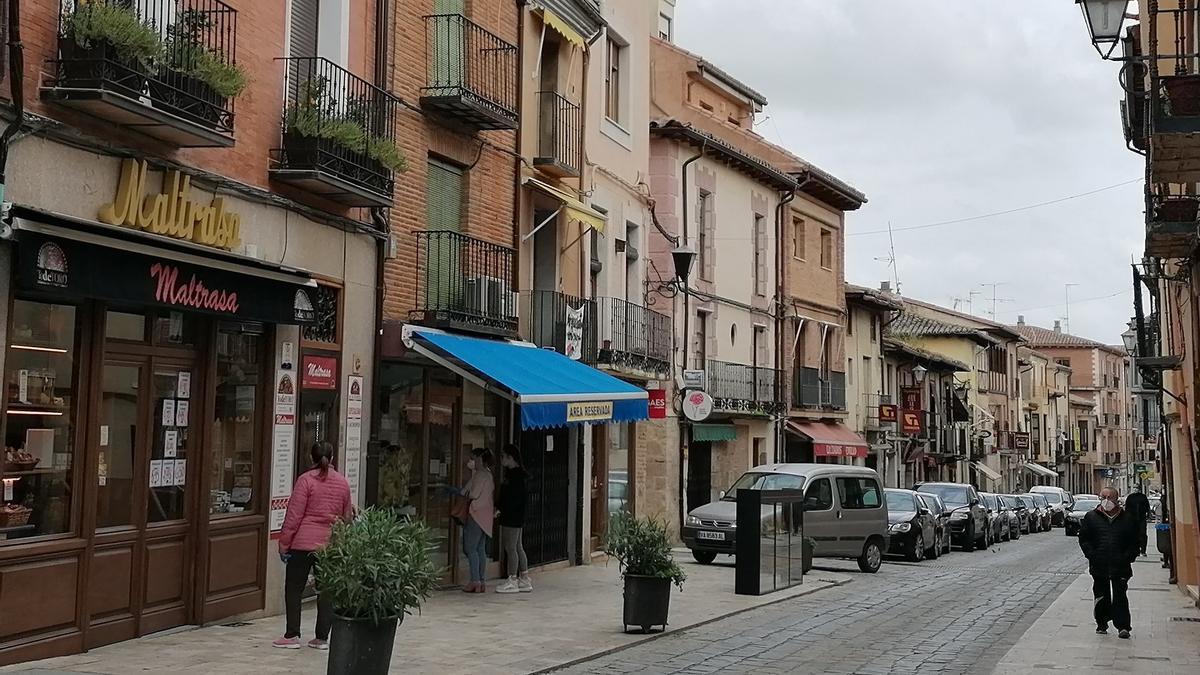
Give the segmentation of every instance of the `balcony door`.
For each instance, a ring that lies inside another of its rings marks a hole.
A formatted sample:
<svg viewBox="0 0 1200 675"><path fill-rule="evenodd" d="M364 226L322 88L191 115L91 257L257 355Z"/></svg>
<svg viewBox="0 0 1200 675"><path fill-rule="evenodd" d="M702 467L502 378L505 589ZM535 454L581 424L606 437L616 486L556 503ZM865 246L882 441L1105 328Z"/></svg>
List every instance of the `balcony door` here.
<svg viewBox="0 0 1200 675"><path fill-rule="evenodd" d="M429 62L429 67L433 70L429 81L450 87L467 87L471 84L467 78L464 55L465 51L466 27L463 20L447 19L433 24L439 34L431 37L440 48L433 51L434 57ZM435 15L456 15L464 18L466 14L465 0L434 0L433 7Z"/></svg>
<svg viewBox="0 0 1200 675"><path fill-rule="evenodd" d="M426 307L435 310L442 310L460 307L467 281L461 278L463 263L459 236L432 234L428 239L425 287ZM431 158L427 165L427 229L431 232L460 233L461 227L464 176L461 168Z"/></svg>

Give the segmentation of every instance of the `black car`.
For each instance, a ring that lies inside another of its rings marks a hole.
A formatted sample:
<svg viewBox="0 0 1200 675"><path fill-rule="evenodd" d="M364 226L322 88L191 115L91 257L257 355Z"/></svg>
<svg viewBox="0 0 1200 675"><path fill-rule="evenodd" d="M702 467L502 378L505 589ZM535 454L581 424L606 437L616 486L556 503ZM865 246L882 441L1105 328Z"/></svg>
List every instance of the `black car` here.
<svg viewBox="0 0 1200 675"><path fill-rule="evenodd" d="M1082 519L1088 512L1095 509L1099 505L1100 499L1084 498L1077 498L1074 502L1072 510L1067 512L1064 523L1065 536L1078 536Z"/></svg>
<svg viewBox="0 0 1200 675"><path fill-rule="evenodd" d="M944 553L949 553L951 549L950 520L950 512L938 496L930 493L917 493L919 498L932 513L936 521L936 529L937 545L932 549L933 554L927 557L935 559Z"/></svg>
<svg viewBox="0 0 1200 675"><path fill-rule="evenodd" d="M914 491L898 489L884 489L888 513L889 527L889 553L899 553L905 555L908 560L915 562L923 560L930 551L935 551L932 557L936 557L937 538L936 531L936 518Z"/></svg>
<svg viewBox="0 0 1200 675"><path fill-rule="evenodd" d="M989 527L993 543L1011 539L1011 533L1009 523L1011 514L1003 501L996 494L988 493L980 493L981 497L988 509Z"/></svg>
<svg viewBox="0 0 1200 675"><path fill-rule="evenodd" d="M971 552L977 548L986 548L990 546L992 539L987 520L987 509L981 500L979 494L973 486L964 483L931 482L915 484L914 491L936 494L950 511L950 524L952 540L962 546L964 551Z"/></svg>
<svg viewBox="0 0 1200 675"><path fill-rule="evenodd" d="M1031 514L1025 503L1016 495L1003 495L1013 510L1015 516L1018 523L1019 533L1031 533L1031 528L1030 524L1031 518Z"/></svg>

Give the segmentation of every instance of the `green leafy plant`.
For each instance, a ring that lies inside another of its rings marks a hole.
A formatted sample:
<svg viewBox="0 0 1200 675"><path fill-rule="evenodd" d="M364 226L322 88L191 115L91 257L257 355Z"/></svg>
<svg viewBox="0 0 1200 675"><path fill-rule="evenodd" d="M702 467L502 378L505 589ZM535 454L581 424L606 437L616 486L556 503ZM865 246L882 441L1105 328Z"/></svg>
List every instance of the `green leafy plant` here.
<svg viewBox="0 0 1200 675"><path fill-rule="evenodd" d="M636 575L668 579L681 589L687 575L673 558L665 524L658 520L648 517L639 518L628 514L620 514L609 521L606 537L606 552L618 560L622 575Z"/></svg>
<svg viewBox="0 0 1200 675"><path fill-rule="evenodd" d="M373 136L368 139L367 146L367 154L373 159L381 164L390 171L397 172L403 172L407 170L407 161L405 156L392 140L386 138Z"/></svg>
<svg viewBox="0 0 1200 675"><path fill-rule="evenodd" d="M368 131L372 126L372 116L376 113L369 98L355 97L346 101L345 110L340 110L337 101L328 93L328 79L321 76L314 76L302 83L299 94L285 111L284 129L300 136L327 140L352 151L365 154L391 171L404 172L407 168L407 158L391 139L373 135Z"/></svg>
<svg viewBox="0 0 1200 675"><path fill-rule="evenodd" d="M205 83L221 97L232 98L241 94L247 86L247 76L245 70L235 64L227 62L219 51L206 47L203 43L203 37L213 24L207 13L200 10L190 9L181 13L177 21L170 28L164 45L168 58L167 68Z"/></svg>
<svg viewBox="0 0 1200 675"><path fill-rule="evenodd" d="M82 48L89 49L108 44L122 61L149 69L157 63L163 51L163 42L158 32L152 24L142 20L132 8L112 3L91 2L79 6L64 18L65 33Z"/></svg>
<svg viewBox="0 0 1200 675"><path fill-rule="evenodd" d="M336 614L345 618L369 620L374 623L409 614L431 595L442 575L442 571L433 561L432 552L435 546L431 530L423 523L398 517L391 509L367 508L354 521L335 523L328 546L317 552L316 580L319 591L330 599Z"/></svg>

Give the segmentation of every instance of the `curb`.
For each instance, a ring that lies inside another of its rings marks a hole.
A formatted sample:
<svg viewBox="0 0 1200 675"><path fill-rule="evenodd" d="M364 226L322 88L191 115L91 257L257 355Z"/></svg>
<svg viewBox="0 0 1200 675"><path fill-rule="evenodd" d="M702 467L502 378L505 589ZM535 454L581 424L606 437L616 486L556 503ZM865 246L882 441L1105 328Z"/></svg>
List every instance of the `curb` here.
<svg viewBox="0 0 1200 675"><path fill-rule="evenodd" d="M771 600L754 606L738 609L725 614L715 616L681 628L648 635L624 644L603 650L569 661L529 672L528 675L543 675L555 672L591 661L666 637L680 634L712 623L748 612L786 602L818 593L825 590L851 584L855 580L851 578L840 581L827 580L822 582L826 585L804 592Z"/></svg>

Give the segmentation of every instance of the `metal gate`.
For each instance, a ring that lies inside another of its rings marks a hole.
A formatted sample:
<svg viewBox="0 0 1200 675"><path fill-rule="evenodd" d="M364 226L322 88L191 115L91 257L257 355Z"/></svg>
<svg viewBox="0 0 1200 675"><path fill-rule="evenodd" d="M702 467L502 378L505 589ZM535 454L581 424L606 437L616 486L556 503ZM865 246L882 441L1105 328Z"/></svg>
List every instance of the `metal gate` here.
<svg viewBox="0 0 1200 675"><path fill-rule="evenodd" d="M568 525L571 509L569 502L569 487L571 479L569 468L569 433L567 429L522 431L522 454L528 474L528 497L526 518L522 538L530 567L568 560Z"/></svg>

